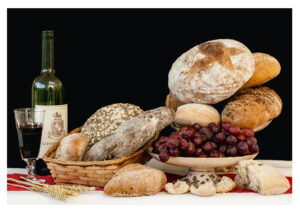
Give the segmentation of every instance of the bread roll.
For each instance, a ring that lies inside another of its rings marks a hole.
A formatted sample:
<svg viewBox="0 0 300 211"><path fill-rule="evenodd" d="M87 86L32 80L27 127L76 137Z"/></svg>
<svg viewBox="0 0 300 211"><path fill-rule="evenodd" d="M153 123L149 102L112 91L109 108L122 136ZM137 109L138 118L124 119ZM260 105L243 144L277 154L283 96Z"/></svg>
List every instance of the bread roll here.
<svg viewBox="0 0 300 211"><path fill-rule="evenodd" d="M133 153L146 144L155 134L157 132L161 130L167 126L173 121L175 114L173 110L167 107L160 107L155 109L144 112L138 116L120 124L120 126L112 133L106 136L100 141L94 145L86 154L85 160L90 161L97 161L113 159L120 158L129 155Z"/></svg>
<svg viewBox="0 0 300 211"><path fill-rule="evenodd" d="M59 160L68 161L81 161L87 149L88 143L89 141L87 136L83 134L78 133L74 133L63 138L56 152L55 158Z"/></svg>
<svg viewBox="0 0 300 211"><path fill-rule="evenodd" d="M130 164L120 169L106 185L104 188L104 193L108 195L115 196L136 196L149 195L153 195L157 193L166 185L167 179L165 173L160 170L155 169L139 164Z"/></svg>
<svg viewBox="0 0 300 211"><path fill-rule="evenodd" d="M190 186L184 181L177 180L175 183L167 183L165 186L166 191L170 194L182 194L186 193L190 190Z"/></svg>
<svg viewBox="0 0 300 211"><path fill-rule="evenodd" d="M250 128L256 131L260 130L267 126L270 122L273 119L280 115L282 108L282 102L280 98L275 91L267 87L259 87L257 88L250 88L239 91L230 101L225 107L222 112L222 122L230 122L242 128Z"/></svg>
<svg viewBox="0 0 300 211"><path fill-rule="evenodd" d="M222 177L220 182L216 184L216 192L219 193L224 193L228 192L232 190L236 187L236 183L230 178L226 176L224 176Z"/></svg>
<svg viewBox="0 0 300 211"><path fill-rule="evenodd" d="M89 139L88 149L90 149L93 145L99 141L105 136L114 131L121 123L130 119L142 113L144 111L139 107L131 104L123 103L117 103L103 107L98 110L86 121L81 130L81 133L87 135Z"/></svg>
<svg viewBox="0 0 300 211"><path fill-rule="evenodd" d="M175 119L174 121L176 125L185 126L191 126L195 123L198 123L202 126L206 126L210 123L213 122L218 125L220 122L220 115L218 111L213 107L209 105L192 103L193 104L186 104L179 107L178 108L175 115Z"/></svg>
<svg viewBox="0 0 300 211"><path fill-rule="evenodd" d="M239 162L238 167L238 173L236 176L235 181L239 188L244 188L249 189L264 195L273 195L285 193L290 187L289 181L286 178L280 171L275 168L271 166L258 161L253 161L245 160Z"/></svg>
<svg viewBox="0 0 300 211"><path fill-rule="evenodd" d="M280 64L277 59L273 57L270 55L263 53L253 53L253 55L255 59L255 70L252 76L248 82L243 85L242 89L259 85L261 85L276 77L280 72L281 68Z"/></svg>
<svg viewBox="0 0 300 211"><path fill-rule="evenodd" d="M170 108L174 110L175 111L177 111L177 108L182 105L184 104L184 103L175 98L175 96L170 92L167 96L166 98L165 105Z"/></svg>
<svg viewBox="0 0 300 211"><path fill-rule="evenodd" d="M178 100L184 103L196 103L215 104L230 97L250 79L254 71L255 66L254 57L248 48L243 44L237 41L230 39L220 39L218 40L209 41L196 46L184 53L174 62L168 76L168 85L170 90Z"/></svg>

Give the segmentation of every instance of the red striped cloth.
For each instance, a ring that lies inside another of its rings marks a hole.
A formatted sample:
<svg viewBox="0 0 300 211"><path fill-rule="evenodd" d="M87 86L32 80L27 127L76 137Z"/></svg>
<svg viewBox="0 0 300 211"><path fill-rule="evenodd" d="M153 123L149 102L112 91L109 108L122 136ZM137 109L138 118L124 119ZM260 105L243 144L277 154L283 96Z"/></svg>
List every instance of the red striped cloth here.
<svg viewBox="0 0 300 211"><path fill-rule="evenodd" d="M45 184L53 185L55 184L53 179L51 175L46 175L48 176L34 176L37 178L43 179L46 181ZM178 175L172 174L168 174L167 172L167 176L168 182L171 182L177 179L179 179L183 177ZM13 186L7 185L7 191L27 191L27 189L17 187ZM9 178L18 179L16 180L20 179L21 176L26 177L26 175L22 174L7 174L8 179ZM232 193L241 193L252 192L254 191L246 190L235 189L229 192ZM289 181L291 186L289 190L285 193L288 194L292 193L292 177L287 177L287 178ZM218 176L227 176L231 178L232 179L234 179L235 175L236 174L223 174ZM104 189L96 189L101 191ZM164 189L163 191L165 191Z"/></svg>

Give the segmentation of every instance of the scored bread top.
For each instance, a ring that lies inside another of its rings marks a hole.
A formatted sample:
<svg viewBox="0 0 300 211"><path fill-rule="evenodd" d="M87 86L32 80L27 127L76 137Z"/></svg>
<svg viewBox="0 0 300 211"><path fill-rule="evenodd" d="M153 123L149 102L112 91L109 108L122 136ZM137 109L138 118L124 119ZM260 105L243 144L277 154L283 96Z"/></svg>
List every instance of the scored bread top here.
<svg viewBox="0 0 300 211"><path fill-rule="evenodd" d="M222 122L231 122L236 125L242 128L250 128L254 129L280 115L282 108L282 102L280 98L275 91L267 87L259 87L255 88L250 88L242 90L235 94L228 104L225 107L222 112Z"/></svg>
<svg viewBox="0 0 300 211"><path fill-rule="evenodd" d="M217 40L209 41L196 46L184 53L174 62L169 73L168 80L169 89L180 102L189 103L194 102L197 103L202 103L215 104L230 97L250 79L254 71L255 63L253 55L245 45L237 41L230 39L221 39Z"/></svg>
<svg viewBox="0 0 300 211"><path fill-rule="evenodd" d="M88 136L89 140L88 149L90 148L108 134L114 131L121 123L141 114L144 111L139 107L131 104L125 103L116 103L103 107L98 110L86 121L81 130L81 134L82 133Z"/></svg>

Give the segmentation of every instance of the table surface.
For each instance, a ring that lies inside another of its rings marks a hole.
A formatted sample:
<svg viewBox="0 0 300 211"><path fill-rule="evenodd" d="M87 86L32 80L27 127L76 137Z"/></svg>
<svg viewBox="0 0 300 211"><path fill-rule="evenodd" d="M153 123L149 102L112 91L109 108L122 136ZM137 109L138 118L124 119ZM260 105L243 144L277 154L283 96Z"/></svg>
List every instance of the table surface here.
<svg viewBox="0 0 300 211"><path fill-rule="evenodd" d="M252 204L250 203L259 204L288 204L292 203L292 194L286 194L271 196L263 196L256 193L233 193L217 194L212 197L201 197L189 193L180 195L171 195L165 192L161 192L153 196L129 197L113 197L105 195L102 191L92 191L80 194L79 196L73 197L69 197L65 203L54 199L46 195L28 191L7 191L7 203L10 204L80 204L186 204L184 203L191 204L245 204L243 203ZM169 173L184 175L188 172L188 168L174 166L159 162L154 159L149 161L147 165L157 168ZM262 162L267 163L279 169L285 176L292 176L292 161L261 160ZM18 173L26 174L26 170L18 168L7 168L7 174Z"/></svg>

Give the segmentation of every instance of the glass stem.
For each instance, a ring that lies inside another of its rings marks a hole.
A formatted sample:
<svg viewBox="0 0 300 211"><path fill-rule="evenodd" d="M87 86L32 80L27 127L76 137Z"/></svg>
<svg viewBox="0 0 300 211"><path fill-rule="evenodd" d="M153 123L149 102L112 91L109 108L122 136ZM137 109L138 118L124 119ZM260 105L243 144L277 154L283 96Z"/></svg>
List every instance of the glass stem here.
<svg viewBox="0 0 300 211"><path fill-rule="evenodd" d="M33 172L34 168L33 164L35 160L33 159L27 159L27 163L26 161L27 165L26 168L28 171L27 179L31 179L31 180L35 179L33 175Z"/></svg>

